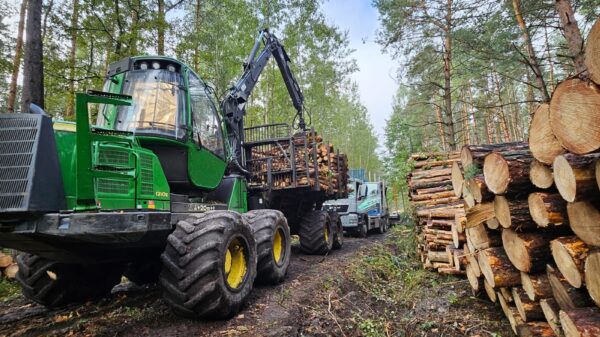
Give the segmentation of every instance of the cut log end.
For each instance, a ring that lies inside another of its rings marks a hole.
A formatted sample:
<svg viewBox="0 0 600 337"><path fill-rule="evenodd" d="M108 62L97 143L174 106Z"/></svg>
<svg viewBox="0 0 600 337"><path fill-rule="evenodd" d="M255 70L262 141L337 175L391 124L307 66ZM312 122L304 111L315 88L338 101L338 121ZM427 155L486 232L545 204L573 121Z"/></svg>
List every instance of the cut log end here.
<svg viewBox="0 0 600 337"><path fill-rule="evenodd" d="M588 70L589 75L590 79L596 83L600 84L600 20L596 20L596 21L589 33L586 40L585 55L584 62Z"/></svg>
<svg viewBox="0 0 600 337"><path fill-rule="evenodd" d="M558 194L554 194L542 192L537 192L529 194L528 198L528 204L531 217L538 226L542 227L546 227L550 225L560 225L566 222L566 201Z"/></svg>
<svg viewBox="0 0 600 337"><path fill-rule="evenodd" d="M452 165L451 174L451 180L454 194L458 197L461 197L463 193L463 189L464 179L462 170L459 163L455 161Z"/></svg>
<svg viewBox="0 0 600 337"><path fill-rule="evenodd" d="M561 329L560 322L559 313L560 309L556 302L553 298L544 299L540 300L540 306L544 314L545 320L547 321L551 328L557 336L563 336L562 327Z"/></svg>
<svg viewBox="0 0 600 337"><path fill-rule="evenodd" d="M580 239L589 245L596 246L600 246L600 212L593 203L586 201L582 201L578 202L570 203L567 206L567 212L571 229Z"/></svg>
<svg viewBox="0 0 600 337"><path fill-rule="evenodd" d="M577 187L576 178L573 170L564 156L559 156L555 158L553 166L553 174L555 183L558 190L561 195L566 201L570 202L574 202L577 194L576 187Z"/></svg>
<svg viewBox="0 0 600 337"><path fill-rule="evenodd" d="M570 236L557 238L550 243L553 258L560 272L571 285L576 288L582 287L583 283L583 276L584 262L589 252L589 247L576 236Z"/></svg>
<svg viewBox="0 0 600 337"><path fill-rule="evenodd" d="M544 103L537 108L531 122L529 132L529 144L533 157L539 161L539 162L551 165L555 157L565 152L565 151L553 133L550 123L550 104Z"/></svg>
<svg viewBox="0 0 600 337"><path fill-rule="evenodd" d="M538 161L539 160L533 160L530 168L529 177L533 185L539 188L543 189L547 189L551 187L554 183L553 171L551 167Z"/></svg>
<svg viewBox="0 0 600 337"><path fill-rule="evenodd" d="M597 306L600 306L600 251L593 251L587 258L585 262L585 279L586 287L588 291L591 298Z"/></svg>
<svg viewBox="0 0 600 337"><path fill-rule="evenodd" d="M485 182L489 190L496 194L502 194L506 192L510 178L508 165L500 153L491 153L485 157L484 164L484 172Z"/></svg>

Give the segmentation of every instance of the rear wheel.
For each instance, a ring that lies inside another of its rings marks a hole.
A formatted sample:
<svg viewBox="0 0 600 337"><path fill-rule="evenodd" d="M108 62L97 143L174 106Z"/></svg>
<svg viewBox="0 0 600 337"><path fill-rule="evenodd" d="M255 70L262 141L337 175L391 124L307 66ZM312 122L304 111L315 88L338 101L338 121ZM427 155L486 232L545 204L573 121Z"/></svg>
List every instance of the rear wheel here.
<svg viewBox="0 0 600 337"><path fill-rule="evenodd" d="M341 249L343 245L343 228L341 220L339 216L336 212L330 212L330 218L332 222L335 233L333 239L332 249Z"/></svg>
<svg viewBox="0 0 600 337"><path fill-rule="evenodd" d="M168 238L166 248L161 257L163 269L159 279L164 291L164 298L176 313L184 316L196 318L228 318L238 312L251 291L256 274L257 253L255 241L250 227L239 213L230 211L213 211L194 215L187 219L178 222L174 231Z"/></svg>
<svg viewBox="0 0 600 337"><path fill-rule="evenodd" d="M24 296L31 300L48 307L56 307L72 303L82 302L89 299L101 297L109 294L113 287L119 282L122 271L121 266L104 264L100 265L90 265L66 264L46 259L36 255L23 253L17 256L19 270L16 277L21 286Z"/></svg>
<svg viewBox="0 0 600 337"><path fill-rule="evenodd" d="M256 240L258 261L257 264L257 281L264 283L270 283L274 284L282 282L284 279L290 262L291 248L291 242L290 231L285 217L282 212L275 210L265 209L263 210L254 210L244 214L243 215L252 229Z"/></svg>
<svg viewBox="0 0 600 337"><path fill-rule="evenodd" d="M326 254L332 249L333 243L333 237L335 233L332 224L330 217L328 212L323 210L313 210L305 214L300 223L299 233L300 239L301 249L308 254Z"/></svg>

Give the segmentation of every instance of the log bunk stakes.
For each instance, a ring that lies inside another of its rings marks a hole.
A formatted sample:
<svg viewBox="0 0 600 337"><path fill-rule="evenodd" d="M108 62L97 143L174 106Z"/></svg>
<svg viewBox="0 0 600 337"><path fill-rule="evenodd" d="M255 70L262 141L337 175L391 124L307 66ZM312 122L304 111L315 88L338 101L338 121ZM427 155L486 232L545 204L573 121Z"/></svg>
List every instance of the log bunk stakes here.
<svg viewBox="0 0 600 337"><path fill-rule="evenodd" d="M502 308L516 336L562 336L571 337L600 336L600 19L589 34L586 49L586 62L589 78L570 78L559 84L549 104L541 104L535 112L529 130L529 141L498 144L465 145L458 156L454 153L444 155L414 156L415 163L432 162L431 168L423 164L408 176L417 217L419 249L424 267L446 274L465 274L475 294L486 296ZM439 177L435 190L423 191L421 180L434 176ZM418 202L414 197L425 193L431 196Z"/></svg>

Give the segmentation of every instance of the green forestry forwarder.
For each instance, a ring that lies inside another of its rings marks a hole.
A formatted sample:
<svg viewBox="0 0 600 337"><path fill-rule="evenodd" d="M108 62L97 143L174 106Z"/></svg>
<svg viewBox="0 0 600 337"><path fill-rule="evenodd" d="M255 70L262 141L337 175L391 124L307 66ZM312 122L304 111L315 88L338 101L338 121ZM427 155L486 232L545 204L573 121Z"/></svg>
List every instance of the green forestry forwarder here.
<svg viewBox="0 0 600 337"><path fill-rule="evenodd" d="M245 105L270 57L275 57L296 111L300 135L308 134L303 118L303 96L288 64L289 59L281 43L265 29L260 32L244 67L243 75L218 106L211 89L189 66L171 58L143 56L128 58L110 65L103 90L76 94L76 122L55 122L33 104L30 113L0 114L0 245L24 252L17 257L19 269L17 279L26 297L45 306L54 307L108 294L124 275L133 282L141 284L159 281L164 291L164 298L177 314L197 318L227 318L237 312L252 289L255 279L275 284L284 280L290 259L290 228L301 235L304 249L310 253L326 253L333 246L341 246L338 216L318 209L329 195L315 187L291 188L283 194L267 189L251 189L247 183L253 172L248 171L244 123ZM90 122L90 104L97 106L97 121L93 126Z"/></svg>

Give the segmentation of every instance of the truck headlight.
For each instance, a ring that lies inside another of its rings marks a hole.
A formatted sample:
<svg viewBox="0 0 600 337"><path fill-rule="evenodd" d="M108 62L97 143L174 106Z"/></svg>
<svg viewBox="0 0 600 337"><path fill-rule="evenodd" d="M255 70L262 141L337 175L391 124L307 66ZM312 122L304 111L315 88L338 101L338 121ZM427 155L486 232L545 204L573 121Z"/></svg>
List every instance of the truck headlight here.
<svg viewBox="0 0 600 337"><path fill-rule="evenodd" d="M358 222L358 216L355 214L349 214L348 216L348 220L349 224L357 224Z"/></svg>

